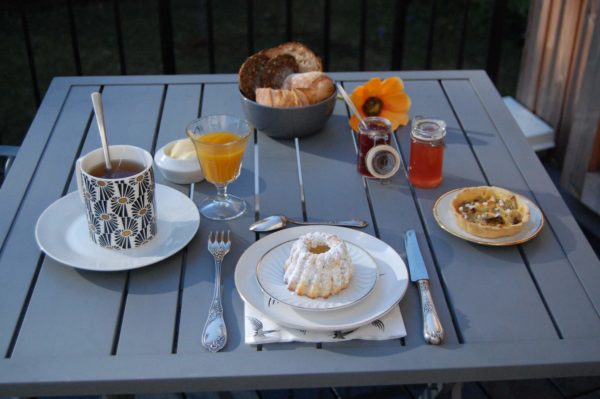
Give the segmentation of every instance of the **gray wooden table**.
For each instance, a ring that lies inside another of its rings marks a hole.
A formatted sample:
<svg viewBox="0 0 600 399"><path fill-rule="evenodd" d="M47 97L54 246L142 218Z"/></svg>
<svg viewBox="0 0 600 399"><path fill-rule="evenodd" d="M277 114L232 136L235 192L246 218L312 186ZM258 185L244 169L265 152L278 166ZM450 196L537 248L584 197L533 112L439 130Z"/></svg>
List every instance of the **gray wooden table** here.
<svg viewBox="0 0 600 399"><path fill-rule="evenodd" d="M111 144L134 144L152 151L183 135L185 125L200 114L228 113L242 116L235 75L54 78L0 194L0 395L97 394L392 384L570 376L600 374L600 262L486 75L478 71L454 72L400 72L413 103L411 114L437 116L448 122L443 184L435 189L412 189L402 171L386 184L362 179L355 171L356 147L347 123L347 109L340 101L322 133L299 140L274 140L258 132L246 151L241 176L229 189L247 200L250 210L239 219L225 223L203 219L197 235L184 250L156 265L129 272L105 273L81 271L59 264L40 252L33 237L36 220L44 209L54 201L74 189L73 166L78 156L100 146L89 93L102 90ZM405 257L403 238L405 230L415 228L432 281L432 290L448 338L441 347L426 345L422 337L419 298L412 284L400 304L408 334L404 339L378 342L354 341L316 345L295 343L248 346L243 341L243 303L233 283L234 266L241 253L260 237L248 231L249 223L270 213L314 220L359 217L371 222L366 232L381 238ZM438 196L453 188L483 184L499 185L528 196L542 208L547 222L539 236L526 244L500 248L480 246L455 238L437 226L431 209ZM213 288L213 263L206 247L208 230L231 228L234 246L224 265L224 308L230 335L225 351L213 354L202 349L200 337ZM158 182L172 186L199 202L215 190L208 182L191 187L170 184L157 174ZM373 76L389 76L393 73L332 73L349 90ZM408 126L395 132L403 158L408 159Z"/></svg>

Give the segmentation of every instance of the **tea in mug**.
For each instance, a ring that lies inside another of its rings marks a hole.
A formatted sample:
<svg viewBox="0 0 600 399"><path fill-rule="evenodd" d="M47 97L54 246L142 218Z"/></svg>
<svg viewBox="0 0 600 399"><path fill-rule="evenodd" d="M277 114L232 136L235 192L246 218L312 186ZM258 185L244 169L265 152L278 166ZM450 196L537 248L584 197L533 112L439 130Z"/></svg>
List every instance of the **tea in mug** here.
<svg viewBox="0 0 600 399"><path fill-rule="evenodd" d="M91 167L87 172L90 175L98 178L109 179L117 179L126 178L137 174L141 172L145 169L144 165L131 160L111 160L112 170L107 171L104 162Z"/></svg>

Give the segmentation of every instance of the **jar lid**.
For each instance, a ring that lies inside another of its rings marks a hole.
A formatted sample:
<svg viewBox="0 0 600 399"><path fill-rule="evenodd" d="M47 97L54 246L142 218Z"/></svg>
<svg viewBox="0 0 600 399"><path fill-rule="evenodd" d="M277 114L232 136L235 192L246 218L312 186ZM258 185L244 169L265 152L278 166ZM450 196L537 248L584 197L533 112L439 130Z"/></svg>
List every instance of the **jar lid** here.
<svg viewBox="0 0 600 399"><path fill-rule="evenodd" d="M415 117L413 120L411 134L414 137L420 140L427 141L436 141L440 140L444 138L446 133L446 124L443 120L439 120L431 118Z"/></svg>
<svg viewBox="0 0 600 399"><path fill-rule="evenodd" d="M388 134L392 132L392 127L391 123L387 118L374 116L376 117L367 117L361 120L358 126L359 130L362 134L381 135Z"/></svg>
<svg viewBox="0 0 600 399"><path fill-rule="evenodd" d="M367 152L365 159L365 163L368 171L373 177L381 179L387 179L394 175L400 169L400 156L397 150L393 147L389 145L376 145Z"/></svg>

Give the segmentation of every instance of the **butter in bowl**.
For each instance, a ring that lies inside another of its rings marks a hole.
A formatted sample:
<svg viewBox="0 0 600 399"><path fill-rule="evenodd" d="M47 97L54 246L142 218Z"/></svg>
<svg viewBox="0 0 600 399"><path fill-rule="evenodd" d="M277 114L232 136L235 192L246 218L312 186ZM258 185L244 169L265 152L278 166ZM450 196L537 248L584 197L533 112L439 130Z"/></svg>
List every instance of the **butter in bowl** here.
<svg viewBox="0 0 600 399"><path fill-rule="evenodd" d="M154 156L154 161L164 178L174 183L181 184L189 184L201 181L204 177L193 144L189 138L172 141L159 149Z"/></svg>

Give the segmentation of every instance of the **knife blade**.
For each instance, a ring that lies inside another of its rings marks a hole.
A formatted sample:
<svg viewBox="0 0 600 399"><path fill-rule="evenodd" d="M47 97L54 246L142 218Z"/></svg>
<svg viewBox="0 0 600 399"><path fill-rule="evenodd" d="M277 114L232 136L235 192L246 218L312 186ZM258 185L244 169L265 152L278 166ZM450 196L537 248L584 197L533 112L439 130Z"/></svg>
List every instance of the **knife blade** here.
<svg viewBox="0 0 600 399"><path fill-rule="evenodd" d="M423 335L425 339L429 344L438 345L443 341L444 336L444 332L433 301L429 287L429 279L423 258L421 254L416 235L415 230L408 230L405 235L405 245L409 268L411 281L415 282L418 286L420 294L423 323Z"/></svg>

